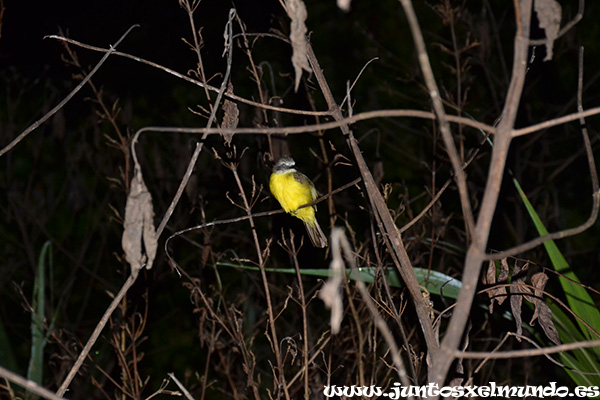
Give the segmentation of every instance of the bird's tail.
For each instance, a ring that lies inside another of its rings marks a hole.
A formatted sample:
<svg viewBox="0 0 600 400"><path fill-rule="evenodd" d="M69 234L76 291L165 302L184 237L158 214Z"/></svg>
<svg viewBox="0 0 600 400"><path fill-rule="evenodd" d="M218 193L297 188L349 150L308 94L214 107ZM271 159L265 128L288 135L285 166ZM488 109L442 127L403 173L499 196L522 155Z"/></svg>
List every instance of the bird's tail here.
<svg viewBox="0 0 600 400"><path fill-rule="evenodd" d="M327 238L321 229L320 225L317 223L316 218L313 224L305 222L304 224L307 230L310 239L312 243L315 247L323 248L327 246L328 242Z"/></svg>

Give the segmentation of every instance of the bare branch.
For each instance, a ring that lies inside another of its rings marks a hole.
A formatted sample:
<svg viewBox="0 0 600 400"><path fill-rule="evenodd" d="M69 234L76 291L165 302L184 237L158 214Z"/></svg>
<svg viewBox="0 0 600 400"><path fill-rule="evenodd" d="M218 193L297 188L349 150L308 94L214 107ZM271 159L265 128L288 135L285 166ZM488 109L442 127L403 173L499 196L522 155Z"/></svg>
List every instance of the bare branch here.
<svg viewBox="0 0 600 400"><path fill-rule="evenodd" d="M379 313L376 306L368 292L367 287L360 277L353 252L346 236L341 228L335 228L332 232L331 244L332 248L332 259L337 259L337 262L343 265L342 257L350 266L355 278L357 288L378 329L384 338L389 347L393 363L397 370L398 376L404 386L410 385L406 368L400 354L400 350L397 345L389 328Z"/></svg>
<svg viewBox="0 0 600 400"><path fill-rule="evenodd" d="M556 353L579 349L584 348L588 348L600 346L600 340L593 341L586 341L562 344L544 348L519 350L496 352L472 352L455 350L454 355L456 357L478 359L503 359L512 358L531 357Z"/></svg>
<svg viewBox="0 0 600 400"><path fill-rule="evenodd" d="M456 305L456 310L453 314L440 347L437 359L433 362L430 376L430 380L442 385L445 379L461 339L469 315L482 265L484 258L492 220L497 202L511 139L511 133L513 129L524 83L527 62L528 44L532 6L532 0L525 0L520 2L515 1L515 8L517 31L515 37L513 67L511 80L500 122L497 128L487 180L480 211L475 228L475 233L465 259L463 274L463 287L459 294Z"/></svg>
<svg viewBox="0 0 600 400"><path fill-rule="evenodd" d="M83 349L80 353L75 363L64 380L56 394L59 396L63 396L66 392L70 384L82 365L85 359L94 345L112 314L136 279L138 275L131 274L112 301L101 319L95 328Z"/></svg>
<svg viewBox="0 0 600 400"><path fill-rule="evenodd" d="M411 0L400 0L408 20L411 32L418 56L420 68L426 83L439 125L446 151L450 159L459 191L461 206L468 236L473 235L474 223L474 219L467 186L466 181L466 175L462 167L462 164L451 133L446 113L444 109L439 90L432 70L424 40Z"/></svg>
<svg viewBox="0 0 600 400"><path fill-rule="evenodd" d="M387 247L402 278L406 284L412 298L427 345L428 357L432 357L437 350L437 342L427 310L428 304L422 296L415 274L398 229L395 224L388 208L377 186L362 154L361 150L348 124L339 126L343 133L356 161L372 207ZM343 115L335 100L312 48L309 43L308 54L314 73L333 116L337 120L343 119Z"/></svg>
<svg viewBox="0 0 600 400"><path fill-rule="evenodd" d="M28 135L46 121L66 104L70 101L73 96L85 85L100 68L108 58L110 55L115 54L116 48L125 38L129 34L133 28L138 27L138 25L134 25L125 32L115 44L108 49L105 50L105 54L101 59L85 78L58 104L48 112L41 118L35 122L26 129L16 138L9 144L0 150L0 158L9 151ZM54 37L54 35L50 35L49 37Z"/></svg>
<svg viewBox="0 0 600 400"><path fill-rule="evenodd" d="M112 51L111 54L118 56L125 57L161 70L178 78L213 92L219 93L220 89L206 83L196 80L178 72L148 60L130 54L117 51ZM300 115L321 116L326 116L330 115L330 111L307 111L273 106L252 101L233 94L224 95L229 98L258 108ZM67 42L93 51L104 52L108 52L112 49L107 49L89 45L70 39L61 36L51 35L47 37Z"/></svg>
<svg viewBox="0 0 600 400"><path fill-rule="evenodd" d="M65 400L61 395L57 395L45 388L39 385L35 382L27 379L4 368L5 367L0 366L0 377L1 377L22 387L26 389L26 390L49 400Z"/></svg>

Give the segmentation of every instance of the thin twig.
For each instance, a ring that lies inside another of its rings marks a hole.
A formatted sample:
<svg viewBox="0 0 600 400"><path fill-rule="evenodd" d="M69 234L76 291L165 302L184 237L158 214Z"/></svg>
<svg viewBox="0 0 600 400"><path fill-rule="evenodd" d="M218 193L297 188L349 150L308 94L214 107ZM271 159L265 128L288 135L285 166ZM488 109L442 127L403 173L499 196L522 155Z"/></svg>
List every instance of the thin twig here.
<svg viewBox="0 0 600 400"><path fill-rule="evenodd" d="M176 237L189 232L206 228L218 225L230 224L245 221L251 219L283 213L286 212L282 209L276 210L247 214L248 215L233 218L208 222L181 230L177 231L167 238L164 245L165 253L170 262L174 262L168 250L168 245L170 241ZM339 192L344 190L360 182L361 178L358 178L324 195L312 202L298 207L299 209L315 205Z"/></svg>
<svg viewBox="0 0 600 400"><path fill-rule="evenodd" d="M546 129L552 127L557 126L569 122L574 121L590 116L596 115L600 113L600 107L597 107L582 111L546 121L520 129L516 129L512 131L512 138L521 136Z"/></svg>
<svg viewBox="0 0 600 400"><path fill-rule="evenodd" d="M443 186L426 206L421 210L419 214L413 218L410 222L406 224L400 229L400 233L403 233L411 227L422 218L433 205L438 201L441 196L449 186L454 179L452 175L446 182ZM473 152L469 158L463 165L462 170L466 169L479 153L480 147L477 150ZM483 140L483 142L488 141L487 136Z"/></svg>
<svg viewBox="0 0 600 400"><path fill-rule="evenodd" d="M590 215L586 221L579 226L555 232L533 239L525 243L497 253L486 254L483 260L499 260L507 257L511 257L532 249L548 241L561 239L579 234L585 231L594 225L598 217L600 204L600 192L596 186L596 187L592 195L593 203L592 209Z"/></svg>
<svg viewBox="0 0 600 400"><path fill-rule="evenodd" d="M264 104L268 103L265 96L261 80L262 75L262 68L257 68L257 67L252 56L251 46L250 45L246 34L244 25L240 17L238 15L237 20L238 24L241 30L241 34L238 34L243 38L244 46L244 50L250 64L250 69L253 79L252 79L256 84L259 97L260 103ZM262 109L263 123L269 124L268 116L265 108ZM239 35L234 35L235 37Z"/></svg>
<svg viewBox="0 0 600 400"><path fill-rule="evenodd" d="M128 290L135 281L137 276L132 274L124 284L107 309L101 320L97 325L85 346L82 350L73 366L57 392L57 396L63 396L75 376L89 353L112 314ZM91 71L82 81L80 85L86 83L97 70L101 64L99 63L94 70ZM116 47L136 25L133 25L117 42L114 47ZM102 62L112 53L108 52L103 58ZM55 113L58 109L58 108L52 109ZM69 101L69 96L65 100ZM72 91L71 98L74 93Z"/></svg>
<svg viewBox="0 0 600 400"><path fill-rule="evenodd" d="M1 157L15 146L29 134L36 129L65 105L91 78L100 68L108 58L111 55L116 53L116 48L125 38L129 34L133 28L140 26L138 25L133 25L125 32L115 44L108 49L105 50L105 54L101 59L85 78L58 104L43 116L43 117L36 121L26 129L9 144L0 151L0 157ZM46 37L55 37L53 35Z"/></svg>
<svg viewBox="0 0 600 400"><path fill-rule="evenodd" d="M299 133L339 127L343 124L350 124L363 120L381 117L412 117L428 119L435 119L435 113L419 110L378 110L374 111L356 114L351 118L342 118L333 122L302 127L274 128L240 128L234 129L212 128L198 128L198 130L182 128L178 128L180 132L202 133L206 132L210 134L225 133L243 134L256 133ZM90 50L107 53L112 51L112 55L128 58L164 71L188 82L214 92L219 92L218 88L201 82L156 63L126 53L89 45L57 35L50 35L46 37L64 41ZM576 120L581 116L585 117L600 114L600 106L582 112L572 114L527 127L513 130L512 136L517 137ZM331 116L331 111L311 111L292 109L263 104L229 93L223 95L230 99L259 108L293 114L313 116ZM495 135L496 128L492 126L466 118L446 114L447 121L463 124ZM149 127L157 131L170 131L169 128Z"/></svg>
<svg viewBox="0 0 600 400"><path fill-rule="evenodd" d="M103 98L101 89L99 90L93 82L92 80L88 80L89 85L96 97L95 103L99 105L102 111L102 117L109 121L117 135L119 141L114 140L113 138L106 135L109 145L115 147L123 153L124 160L125 164L124 171L121 171L121 176L127 193L129 190L129 186L130 166L131 162L129 144L130 137L122 133L116 119L118 111L114 112L115 106L112 111L106 105ZM87 73L80 63L76 53L71 49L68 42L62 42L63 45L71 59L71 63L82 71L82 75Z"/></svg>
<svg viewBox="0 0 600 400"><path fill-rule="evenodd" d="M377 261L377 271L380 271L380 275L383 283L382 286L385 291L388 303L387 305L391 309L392 319L396 322L405 349L409 349L410 347L407 333L401 317L403 312L399 312L394 302L390 288L391 287L386 277L386 273L383 266L383 262L380 255L380 250L378 249L376 237L376 230L374 224L371 222L371 232L373 251ZM415 382L417 378L417 373L413 362L407 363L411 373L410 379Z"/></svg>
<svg viewBox="0 0 600 400"><path fill-rule="evenodd" d="M350 244L346 236L341 228L334 228L331 235L332 257L338 257L341 259L343 253L345 259L350 266L354 276L356 286L376 326L383 337L390 350L393 363L399 378L403 386L409 386L410 383L405 365L400 354L400 350L395 341L391 331L379 313L369 293L365 284L361 278ZM410 395L407 399L413 399Z"/></svg>
<svg viewBox="0 0 600 400"><path fill-rule="evenodd" d="M355 297L350 287L349 280L345 276L344 283L344 291L345 289L350 314L354 323L356 333L351 336L356 336L356 343L354 351L357 354L354 356L358 376L357 383L360 387L366 384L365 379L364 354L365 336L363 332L363 327L364 323L361 319L355 303ZM332 260L330 269L332 269L335 262L340 270L344 270L343 265L344 266L339 236L341 231L341 236L345 236L341 230L341 228L333 228L332 232L331 249ZM334 231L338 231L338 236L335 240L333 237ZM335 335L335 331L332 325L332 330Z"/></svg>
<svg viewBox="0 0 600 400"><path fill-rule="evenodd" d="M319 344L319 347L312 352L312 355L308 361L309 364L312 364L318 356L323 350L330 342L332 337L331 335L326 335L328 336L324 337L322 343ZM303 375L304 371L300 370L295 374L293 378L288 381L288 389Z"/></svg>
<svg viewBox="0 0 600 400"><path fill-rule="evenodd" d="M350 117L344 117L342 116L334 121L310 125L279 127L260 127L226 128L222 127L214 128L152 127L144 127L137 132L162 132L185 133L201 133L210 135L217 134L234 134L238 135L249 134L297 134L338 128L358 122L378 118L407 117L435 120L435 114L427 111L417 110L390 109L388 110L376 110L363 112ZM491 134L495 134L496 128L486 124L467 118L447 115L447 119L451 122L463 124ZM586 115L600 114L600 107L599 107L592 113L586 112ZM579 114L574 114L570 120L578 120Z"/></svg>
<svg viewBox="0 0 600 400"><path fill-rule="evenodd" d="M196 54L198 61L199 76L203 83L206 84L206 78L203 63L201 51L201 47L199 39L200 31L196 29L194 19L194 13L196 9L200 3L199 1L192 6L188 0L180 0L180 3L187 12L193 39L194 43L193 49ZM210 103L210 94L207 87L204 86L206 98Z"/></svg>
<svg viewBox="0 0 600 400"><path fill-rule="evenodd" d="M183 385L175 376L173 373L169 373L168 375L175 383L181 390L186 398L189 400L194 400L194 399L189 392Z"/></svg>
<svg viewBox="0 0 600 400"><path fill-rule="evenodd" d="M365 65L363 66L351 85L350 86L347 91L348 91L347 95L345 96L340 105L341 108L343 108L345 103L349 100L350 96L350 93L360 78L361 76L368 66L368 65L377 60L379 60L379 57L374 57L365 63ZM349 107L351 107L350 101L349 103Z"/></svg>
<svg viewBox="0 0 600 400"><path fill-rule="evenodd" d="M418 56L420 68L429 92L447 153L450 159L455 176L459 193L461 206L468 236L473 235L474 225L474 218L469 196L466 180L466 175L464 171L461 167L461 161L452 135L450 130L449 121L442 102L439 89L435 80L422 33L414 9L410 0L400 0L405 12L409 25Z"/></svg>
<svg viewBox="0 0 600 400"><path fill-rule="evenodd" d="M85 346L82 350L73 366L57 392L57 396L63 396L67 390L70 384L82 365L90 350L97 340L106 324L109 320L112 314L136 279L135 275L131 274L109 306L94 330Z"/></svg>
<svg viewBox="0 0 600 400"><path fill-rule="evenodd" d="M200 87L205 88L213 92L219 93L220 89L206 83L196 80L178 72L148 60L129 54L113 50L111 54L131 59L158 69ZM319 116L326 116L330 115L330 111L308 111L272 106L268 104L264 104L250 100L244 98L233 94L224 94L227 98L238 101L245 104L259 108L300 115ZM92 51L104 52L108 52L112 50L105 48L93 46L60 36L56 35L50 35L46 37L68 42Z"/></svg>
<svg viewBox="0 0 600 400"><path fill-rule="evenodd" d="M156 232L156 237L159 238L181 197L189 181L204 144L207 134L205 133L197 144L190 160L186 171L182 179L177 191L164 216ZM216 114L223 96L227 87L231 71L233 50L231 39L232 35L232 22L236 13L235 9L231 8L229 14L229 19L225 29L229 36L229 41L225 43L227 55L227 65L223 80L209 118L207 125L209 129L216 119ZM137 155L135 151L135 144L143 130L138 130L133 139L131 145L133 157L137 160Z"/></svg>
<svg viewBox="0 0 600 400"><path fill-rule="evenodd" d="M295 245L293 233L290 233L289 248L296 271L296 275L298 282L298 289L299 301L302 314L303 338L302 337L303 345L303 365L302 369L304 372L304 391L305 389L304 398L307 400L311 398L310 394L309 379L309 339L308 334L307 305L302 279L299 262L297 257L298 253Z"/></svg>
<svg viewBox="0 0 600 400"><path fill-rule="evenodd" d="M236 164L232 164L230 168L233 173L244 204L244 208L247 213L256 250L267 304L268 322L271 337L270 338L273 351L275 356L278 375L278 385L275 386L283 389L283 394L287 400L290 400L290 396L286 382L285 373L276 327L276 319L272 302L269 285L265 270L265 259L262 252L252 213L251 207L246 195L238 173ZM281 395L278 392L278 397Z"/></svg>

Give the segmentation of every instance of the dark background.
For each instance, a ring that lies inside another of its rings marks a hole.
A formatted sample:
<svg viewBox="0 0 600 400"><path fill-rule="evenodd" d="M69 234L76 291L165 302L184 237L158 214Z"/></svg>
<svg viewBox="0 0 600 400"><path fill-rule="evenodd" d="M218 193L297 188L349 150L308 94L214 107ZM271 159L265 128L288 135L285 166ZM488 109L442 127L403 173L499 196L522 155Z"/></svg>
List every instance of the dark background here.
<svg viewBox="0 0 600 400"><path fill-rule="evenodd" d="M45 385L54 389L68 366L68 349L85 340L128 274L120 246L126 191L127 162L121 150L111 145L115 127L99 114L98 98L87 85L56 115L0 159L1 220L0 225L0 316L12 351L0 363L25 375L30 345L30 316L25 300L30 300L40 250L46 241L53 242L53 270L49 273L47 319L55 318L57 334L49 347ZM86 44L108 48L133 24L139 24L118 48L185 74L196 67L195 54L181 38L191 39L188 17L176 1L5 1L0 42L0 146L4 146L61 100L80 80L81 69L65 63L65 50L57 40L43 37L62 31L64 35ZM405 17L398 2L355 1L349 14L336 9L334 1L307 1L309 37L338 103L345 97L347 81L353 82L364 65L375 56L353 89L354 112L391 108L430 109ZM233 177L211 151L225 158L232 152L217 135L209 137L196 169L195 181L180 203L160 241L157 261L128 295L129 302L117 319L140 312L147 322L141 367L155 389L167 370L188 377L203 369L205 351L189 292L165 261L163 246L166 234L208 221L244 215L225 198L238 195ZM588 217L592 202L590 181L578 124L572 123L514 140L508 164L550 231L576 226ZM434 123L425 120L383 119L356 124L355 132L371 168L385 171L381 183L390 185L389 207L398 211L398 227L410 221L452 174ZM500 114L510 75L515 17L508 1L483 2L450 2L462 10L455 25L458 44L478 43L461 53L462 71L463 114L492 125ZM207 120L189 111L208 106L203 90L154 68L112 56L92 80L108 105L122 108L115 121L126 136L145 126L204 126ZM555 43L555 59L544 63L544 46L534 48L517 122L519 128L576 111L577 65L578 46L585 46L584 109L600 106L598 3L587 2L583 20ZM222 32L233 3L248 32L289 32L289 21L278 2L202 0L195 16L196 28L202 27L204 66L212 85L219 87L225 67ZM460 278L465 239L457 193L453 187L441 200L442 207L404 235L414 265L431 268ZM198 135L149 134L142 137L139 148L145 180L153 197L157 225L174 195ZM211 268L219 260L255 257L248 225L237 225L194 237L195 245L179 239L172 246L178 263L208 286L218 282ZM415 2L436 78L449 112L455 113L457 85L454 56L443 49L453 47L448 28L437 7L443 2ZM288 107L310 109L309 96L319 111L327 109L314 79L305 73L299 93L294 94L290 46L273 39L261 39L252 50L256 61L270 62L277 93ZM490 237L490 249L501 250L537 236L507 174ZM288 137L291 152L322 193L327 190L323 167L315 157L324 147L333 155L350 156L338 131L327 132L323 143L313 134ZM583 234L557 243L582 281L598 290L600 261L598 224ZM235 137L242 178L249 191L253 180L265 186L269 174L268 145L262 136ZM359 189L350 189L336 198L338 224L354 228L356 245L371 241L368 205ZM465 151L482 149L468 173L475 211L485 184L489 151L476 130L453 127L457 142L462 141ZM257 100L256 84L251 81L244 52L236 47L232 77L236 94ZM251 300L257 284L253 275L227 270L220 277L234 298L242 287ZM97 345L97 363L118 377L110 346L111 327ZM302 230L300 225L279 215L274 222L261 220L261 240L280 234L279 226ZM355 167L335 165L334 188L358 177ZM87 72L103 54L72 46ZM305 249L300 259L312 268L327 268L328 260ZM240 127L255 126L257 111L241 104ZM253 211L277 209L264 188ZM522 256L542 267L550 263L541 248ZM283 125L302 125L316 122L311 117L282 116ZM287 266L289 261L282 249L274 248L272 266ZM595 152L598 156L597 118L587 120ZM528 382L543 364L515 375L515 381ZM577 5L563 1L563 23L574 16ZM320 206L321 225L328 227L326 205ZM433 252L429 239L435 234L441 248ZM534 20L533 37L543 37ZM283 289L287 278L273 277ZM559 291L558 284L551 282L549 290ZM260 314L265 310L244 310Z"/></svg>

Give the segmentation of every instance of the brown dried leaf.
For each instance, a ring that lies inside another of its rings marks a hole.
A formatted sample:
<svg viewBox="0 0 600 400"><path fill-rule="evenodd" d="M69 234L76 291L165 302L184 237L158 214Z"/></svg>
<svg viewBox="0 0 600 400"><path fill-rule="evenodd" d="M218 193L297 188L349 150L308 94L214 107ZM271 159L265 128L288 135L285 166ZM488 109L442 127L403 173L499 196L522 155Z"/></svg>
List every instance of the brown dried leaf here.
<svg viewBox="0 0 600 400"><path fill-rule="evenodd" d="M542 272L537 272L539 273L534 274L531 279L532 284L535 288L534 292L534 296L540 298L544 295L543 294L542 292L549 278L546 274Z"/></svg>
<svg viewBox="0 0 600 400"><path fill-rule="evenodd" d="M231 129L237 128L239 121L239 115L240 113L236 103L226 99L223 105L224 114L223 121L221 125L222 128ZM231 143L234 134L230 133L222 133L226 146ZM233 94L233 85L229 81L227 92L229 94Z"/></svg>
<svg viewBox="0 0 600 400"><path fill-rule="evenodd" d="M514 265L513 271L511 277L512 275L513 280L515 280L514 278L519 276L520 274L523 275L525 274L529 267L529 261L522 266L523 267L519 266L516 262Z"/></svg>
<svg viewBox="0 0 600 400"><path fill-rule="evenodd" d="M501 287L492 288L487 292L490 299L490 306L489 304L490 314L493 314L494 300L500 305L506 300L506 287L503 286ZM486 273L483 278L483 283L487 285L493 285L497 282L496 275L496 267L494 261L489 261L488 267ZM503 280L498 279L499 283L506 279L505 276Z"/></svg>
<svg viewBox="0 0 600 400"><path fill-rule="evenodd" d="M522 296L511 296L510 299L511 311L515 320L516 327L517 327L516 333L521 336L522 332L522 323L521 312Z"/></svg>
<svg viewBox="0 0 600 400"><path fill-rule="evenodd" d="M509 275L509 267L508 262L506 258L505 258L501 260L501 269L500 273L498 277L498 282L506 282Z"/></svg>
<svg viewBox="0 0 600 400"><path fill-rule="evenodd" d="M538 320L548 338L556 344L560 344L559 336L552 320L552 313L548 305L543 300L543 290L549 278L546 274L540 272L533 275L531 281L533 286L535 287L534 292L534 296L527 296L527 300L534 304L534 313L529 324L533 325L536 319Z"/></svg>
<svg viewBox="0 0 600 400"><path fill-rule="evenodd" d="M552 342L558 345L561 344L558 333L553 323L552 317L552 313L548 305L542 301L539 301L539 304L536 305L536 314L538 314L538 320L546 335ZM533 322L533 317L530 324L530 326Z"/></svg>
<svg viewBox="0 0 600 400"><path fill-rule="evenodd" d="M302 0L286 0L285 4L287 13L291 20L291 25L290 40L292 44L293 51L292 60L295 72L295 91L297 91L299 86L302 70L306 70L308 73L312 71L309 64L307 56L307 38L306 40L307 28L304 21L307 19L307 12L305 4Z"/></svg>
<svg viewBox="0 0 600 400"><path fill-rule="evenodd" d="M496 280L495 265L494 261L489 261L488 266L486 273L483 277L483 283L486 285L492 285L496 283Z"/></svg>
<svg viewBox="0 0 600 400"><path fill-rule="evenodd" d="M518 335L522 335L522 326L521 307L523 298L522 294L531 294L531 290L525 286L523 280L519 279L514 281L512 286L510 286L510 291L512 295L510 298L511 309L517 328L516 332Z"/></svg>
<svg viewBox="0 0 600 400"><path fill-rule="evenodd" d="M532 286L534 286L534 296L525 296L528 301L534 304L535 308L534 315L532 321L537 317L537 311L538 313L537 307L538 303L543 302L542 298L543 296L543 290L546 284L548 277L543 273L540 272L533 275L531 280Z"/></svg>
<svg viewBox="0 0 600 400"><path fill-rule="evenodd" d="M127 199L125 212L124 229L122 240L122 245L126 258L132 269L131 273L135 278L142 268L151 269L157 250L157 238L153 220L154 215L151 195L145 185L140 168L136 161L134 176L131 182L130 191Z"/></svg>
<svg viewBox="0 0 600 400"><path fill-rule="evenodd" d="M555 0L536 0L534 8L539 22L539 26L545 30L546 38L546 56L543 61L551 60L553 55L553 47L554 41L557 37L559 32L562 15L562 9L560 4Z"/></svg>

